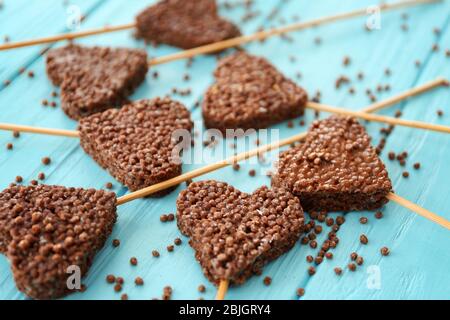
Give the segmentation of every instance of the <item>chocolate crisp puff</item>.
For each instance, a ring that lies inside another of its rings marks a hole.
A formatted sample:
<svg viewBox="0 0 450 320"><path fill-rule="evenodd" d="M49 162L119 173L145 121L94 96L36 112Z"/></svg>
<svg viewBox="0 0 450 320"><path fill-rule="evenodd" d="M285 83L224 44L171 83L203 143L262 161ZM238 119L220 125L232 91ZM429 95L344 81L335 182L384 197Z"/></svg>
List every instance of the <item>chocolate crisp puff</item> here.
<svg viewBox="0 0 450 320"><path fill-rule="evenodd" d="M392 185L385 167L370 144L371 139L358 121L349 117L333 116L327 119L313 123L304 142L298 146L280 154L278 171L272 180L272 185L278 187L284 187L300 198L303 207L306 211L311 210L318 211L322 210L329 211L371 210L379 208L388 201L386 197L392 189Z"/></svg>
<svg viewBox="0 0 450 320"><path fill-rule="evenodd" d="M263 187L250 194L243 193L229 185L215 181L203 181L190 184L188 188L181 192L177 200L177 220L178 226L182 233L190 237L190 244L194 249L196 258L200 263L207 278L216 285L222 280L229 280L234 284L242 284L254 273L260 272L263 266L270 261L275 259L292 248L295 243L299 238L304 222L304 216L299 199L284 189Z"/></svg>
<svg viewBox="0 0 450 320"><path fill-rule="evenodd" d="M163 43L186 49L192 48L240 36L240 32L238 27L228 21L221 18L218 14L217 6L215 0L163 0L143 11L136 17L137 30L136 37L144 39L149 42Z"/></svg>
<svg viewBox="0 0 450 320"><path fill-rule="evenodd" d="M71 266L78 267L82 277L87 273L97 252L102 248L106 240L111 233L116 220L116 197L114 193L90 189L80 189L55 186L41 185L37 186L12 186L0 193L0 251L5 253L10 261L14 278L18 289L30 297L36 299L52 299L61 297L73 291L68 288L67 283L68 277L75 271L67 268Z"/></svg>
<svg viewBox="0 0 450 320"><path fill-rule="evenodd" d="M111 109L82 119L79 124L80 138L80 143L83 149L98 163L107 170L119 181L133 191L170 179L181 174L182 166L171 156L176 144L172 136L175 130L181 129L190 132L193 126L189 112L181 103L173 101L167 98L163 99L157 98L152 100L141 100L125 106L120 109ZM168 193L173 189L169 189L153 196L160 196Z"/></svg>
<svg viewBox="0 0 450 320"><path fill-rule="evenodd" d="M225 133L227 129L256 129L265 128L273 124L301 115L307 101L307 93L293 82L285 77L272 65L264 58L253 56L244 52L239 52L221 60L215 72L216 83L211 86L206 93L203 104L203 114L205 125L209 128L216 128Z"/></svg>
<svg viewBox="0 0 450 320"><path fill-rule="evenodd" d="M148 68L146 52L141 50L120 48L116 49L96 47L85 47L74 45L64 47L52 50L47 55L47 74L54 85L61 86L61 97L63 110L70 118L78 120L83 117L115 107L120 106L128 101L128 96L144 81Z"/></svg>

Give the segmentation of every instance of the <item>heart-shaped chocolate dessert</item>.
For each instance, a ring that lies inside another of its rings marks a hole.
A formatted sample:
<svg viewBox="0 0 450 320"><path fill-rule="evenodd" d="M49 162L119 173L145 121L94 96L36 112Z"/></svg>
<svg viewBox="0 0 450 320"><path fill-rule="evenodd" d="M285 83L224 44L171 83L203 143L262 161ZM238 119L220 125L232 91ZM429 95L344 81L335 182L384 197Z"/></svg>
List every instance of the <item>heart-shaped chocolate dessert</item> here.
<svg viewBox="0 0 450 320"><path fill-rule="evenodd" d="M147 55L143 50L119 48L84 47L76 45L68 45L68 46L52 50L47 55L47 73L54 85L61 86L61 104L64 111L70 118L78 120L83 117L115 107L120 106L128 101L128 97L144 80L148 70Z"/></svg>
<svg viewBox="0 0 450 320"><path fill-rule="evenodd" d="M205 125L209 128L214 128L226 133L226 129L257 129L266 128L271 125L301 115L307 101L307 93L293 82L285 77L272 65L264 58L253 56L244 52L239 52L221 60L215 72L216 83L211 86L206 93L203 103L203 114Z"/></svg>
<svg viewBox="0 0 450 320"><path fill-rule="evenodd" d="M366 132L363 126L354 118L337 116L332 116L324 120L314 122L309 131L305 140L299 145L280 154L277 172L272 179L272 185L276 187L284 187L300 198L304 210L322 211L333 211L372 210L379 208L388 201L386 197L392 189L392 185L385 167L370 143L371 139Z"/></svg>
<svg viewBox="0 0 450 320"><path fill-rule="evenodd" d="M150 42L163 43L186 49L188 49L240 36L240 32L237 26L219 16L217 6L215 0L162 0L140 13L136 19L137 29L136 36Z"/></svg>
<svg viewBox="0 0 450 320"><path fill-rule="evenodd" d="M13 185L0 193L0 250L6 253L11 263L13 275L18 289L28 296L35 299L51 299L61 297L73 291L68 285L68 278L77 268L81 277L87 273L97 252L102 248L106 240L111 233L116 220L116 198L115 193L91 189L69 188L58 186L17 186Z"/></svg>
<svg viewBox="0 0 450 320"><path fill-rule="evenodd" d="M150 100L141 100L124 106L120 109L112 109L92 115L81 120L79 124L80 138L80 143L83 149L98 163L107 170L119 181L133 191L170 179L181 174L182 166L178 159L173 158L173 151L177 142L172 134L177 130L191 131L193 124L190 118L190 112L180 103L166 98L162 99L157 98ZM152 195L160 196L170 192L174 188Z"/></svg>
<svg viewBox="0 0 450 320"><path fill-rule="evenodd" d="M234 284L242 284L254 273L259 273L264 265L291 249L301 234L304 223L304 215L299 200L285 189L261 187L252 194L246 194L225 183L214 181L203 181L190 184L188 188L181 192L177 200L177 224L182 233L190 238L190 244L196 252L196 258L200 263L207 278L216 285L222 280L228 280Z"/></svg>

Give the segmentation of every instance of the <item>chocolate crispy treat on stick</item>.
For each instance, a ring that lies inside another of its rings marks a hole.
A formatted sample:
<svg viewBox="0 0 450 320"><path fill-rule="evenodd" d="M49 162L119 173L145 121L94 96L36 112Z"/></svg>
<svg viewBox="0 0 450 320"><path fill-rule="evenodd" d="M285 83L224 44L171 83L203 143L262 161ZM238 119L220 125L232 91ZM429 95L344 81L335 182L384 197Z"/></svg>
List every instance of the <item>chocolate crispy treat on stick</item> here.
<svg viewBox="0 0 450 320"><path fill-rule="evenodd" d="M234 284L242 284L254 273L258 273L266 263L275 259L292 248L302 232L304 221L304 215L299 200L285 189L278 188L270 189L266 187L259 188L252 194L246 194L225 183L214 181L203 181L190 184L188 188L181 192L177 200L177 224L182 233L190 237L190 245L194 248L196 257L200 263L207 278L216 285L222 280L228 280Z"/></svg>
<svg viewBox="0 0 450 320"><path fill-rule="evenodd" d="M284 187L300 198L304 210L346 211L359 210L371 210L379 208L388 202L387 195L392 191L392 185L384 165L370 144L371 140L364 128L354 118L337 116L332 116L324 120L314 122L309 131L305 140L299 145L280 154L277 172L272 179L272 185L276 187Z"/></svg>
<svg viewBox="0 0 450 320"><path fill-rule="evenodd" d="M71 292L67 285L69 266L78 266L82 277L87 273L97 252L103 247L106 240L111 233L116 220L116 198L115 193L91 189L68 188L59 186L17 186L13 185L0 193L0 251L6 254L11 263L13 275L18 289L30 297L36 299L51 299L61 297Z"/></svg>
<svg viewBox="0 0 450 320"><path fill-rule="evenodd" d="M157 98L152 100L141 100L125 106L120 109L112 109L92 115L81 120L79 125L80 143L83 149L98 163L107 170L119 181L133 191L170 179L181 174L183 165L171 156L177 142L172 136L175 130L185 130L189 133L193 126L189 111L180 103L167 98L163 99ZM161 192L152 196L160 196L170 192L173 188Z"/></svg>
<svg viewBox="0 0 450 320"><path fill-rule="evenodd" d="M239 52L221 60L215 72L216 83L211 86L206 93L203 104L203 114L205 125L209 128L216 128L225 133L227 129L256 129L265 128L273 124L301 115L307 102L307 93L293 82L285 77L272 65L266 59L248 54L244 52Z"/></svg>
<svg viewBox="0 0 450 320"><path fill-rule="evenodd" d="M145 10L138 15L136 19L136 25L137 29L136 36L150 42L163 43L186 49L188 49L240 36L240 32L237 26L219 16L217 6L215 0L163 0Z"/></svg>
<svg viewBox="0 0 450 320"><path fill-rule="evenodd" d="M53 84L61 87L62 108L69 117L77 120L83 117L115 107L120 106L128 101L128 97L144 80L148 70L147 55L143 50L119 48L84 47L76 45L68 45L68 46L56 49L50 51L47 57L47 73Z"/></svg>

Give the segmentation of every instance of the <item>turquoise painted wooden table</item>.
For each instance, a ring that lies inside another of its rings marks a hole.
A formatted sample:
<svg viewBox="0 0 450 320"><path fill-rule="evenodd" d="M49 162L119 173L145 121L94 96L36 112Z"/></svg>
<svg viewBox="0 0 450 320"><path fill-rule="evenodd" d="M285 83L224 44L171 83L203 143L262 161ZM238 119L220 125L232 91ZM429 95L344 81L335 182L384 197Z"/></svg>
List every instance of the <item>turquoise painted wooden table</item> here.
<svg viewBox="0 0 450 320"><path fill-rule="evenodd" d="M450 299L450 232L390 202L383 210L384 219L376 220L373 212L358 212L346 214L346 222L337 235L341 240L334 252L334 258L323 262L312 277L308 275L305 256L315 253L312 249L299 244L291 251L266 267L262 276L254 277L243 286L230 289L227 297L231 299L296 299L296 288L305 288L304 299ZM436 5L415 7L381 14L381 29L369 32L363 28L366 17L291 34L292 42L279 38L246 46L248 51L268 58L288 76L297 81L313 95L320 89L323 102L356 110L370 103L365 91L368 87L375 92L378 84L389 84L392 90L377 95L381 99L440 76L450 77L450 59L444 52L450 48L450 4L446 2ZM84 282L88 291L70 296L66 299L116 299L121 298L105 280L106 275L113 274L125 278L123 293L127 293L130 299L148 299L161 296L164 285L173 286L173 299L213 299L216 289L205 279L186 238L171 254L165 249L180 234L175 223L160 223L160 214L175 212L175 199L184 185L165 198L138 200L120 207L118 222L108 243L100 253ZM385 161L397 193L450 220L450 188L450 139L448 135L413 129L397 127L388 140L382 156ZM3 189L20 174L27 183L43 171L46 176L45 183L84 187L103 188L106 182L114 182L114 191L121 195L128 192L81 150L76 139L23 134L16 140L9 132L0 132L0 184ZM77 124L66 117L59 108L42 107L42 99L59 100L50 96L54 89L45 75L45 59L39 55L41 47L0 52L0 83L10 79L10 86L0 86L0 121L57 128L74 129ZM0 39L7 35L13 41L66 32L66 25L72 14L61 1L47 0L36 1L4 0L0 15ZM230 9L221 8L221 14L239 24L245 33L293 22L297 16L304 20L370 5L374 1L297 1L255 0L254 11L258 15L246 22L241 22L246 10L241 6ZM156 80L149 74L146 81L134 95L133 99L170 95L172 88L192 88L192 94L186 97L174 96L190 108L200 130L202 113L194 106L211 82L216 59L208 56L195 58L191 69L186 69L186 61L180 61L152 68L161 75ZM129 0L70 0L86 17L80 29L131 22L136 13L153 1ZM396 110L402 110L404 118L450 125L450 95L448 90L440 89L386 110L382 114L393 115ZM227 167L204 177L226 181L245 191L251 191L270 180L262 174L252 178L247 173L252 168L263 174L268 168L248 161L238 173ZM143 43L133 39L129 31L81 39L82 44L112 46L145 47ZM7 259L0 257L0 299L25 299L23 295L16 290ZM387 151L409 151L406 168L387 158ZM365 263L355 272L348 272L349 254L354 251L363 256ZM280 130L280 137L286 137L305 130L296 119L294 128L288 128L286 123L274 127ZM349 76L356 91L354 95L348 94L349 85L335 90L335 79L341 75ZM367 127L375 145L379 142L381 125L369 123ZM146 48L153 57L178 51L166 45L156 49ZM360 245L358 236L363 233L370 238L367 246ZM39 160L46 155L52 158L51 166L43 166ZM382 257L379 250L384 246L391 248L391 256ZM34 72L34 79L18 72L21 67ZM138 275L144 279L145 285L137 288L133 281ZM265 275L273 279L271 287L262 285ZM121 247L114 249L110 242L116 238L121 240ZM130 266L129 259L134 256L139 259L138 267ZM345 269L340 278L332 271L337 266ZM202 294L196 289L201 283L207 286L206 292ZM343 66L343 56L351 57L351 65ZM359 217L368 216L368 225L359 224ZM314 117L309 111L304 118L309 125ZM159 250L161 258L152 258L151 250ZM419 161L423 167L416 172L411 166ZM401 177L405 169L412 173L408 179ZM183 80L185 72L193 77L188 83ZM184 172L201 165L184 165ZM14 150L8 151L4 145L14 143ZM356 78L359 71L365 74L363 81ZM437 116L437 109L445 111L442 117ZM437 44L440 50L432 51L433 44ZM218 159L220 155L211 154L210 159ZM390 76L385 74L386 67L392 71ZM403 23L409 27L407 31L402 30ZM319 240L323 240L327 232L323 232ZM315 42L320 36L321 44Z"/></svg>

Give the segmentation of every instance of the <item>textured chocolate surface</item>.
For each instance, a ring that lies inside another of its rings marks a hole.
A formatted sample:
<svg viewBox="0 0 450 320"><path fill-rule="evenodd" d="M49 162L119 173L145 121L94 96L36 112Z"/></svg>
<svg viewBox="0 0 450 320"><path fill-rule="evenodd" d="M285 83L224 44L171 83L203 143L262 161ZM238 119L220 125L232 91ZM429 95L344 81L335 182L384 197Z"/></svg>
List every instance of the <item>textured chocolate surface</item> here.
<svg viewBox="0 0 450 320"><path fill-rule="evenodd" d="M314 122L310 129L306 138L300 145L280 154L278 170L272 181L273 186L286 188L299 197L303 207L306 211L311 210L341 211L362 210L371 210L379 208L387 202L386 196L392 189L392 185L385 167L370 144L371 140L364 128L355 119L348 117L332 116L324 120Z"/></svg>
<svg viewBox="0 0 450 320"><path fill-rule="evenodd" d="M114 193L90 189L81 189L52 186L40 185L38 186L12 186L0 193L0 251L7 254L18 289L30 297L36 299L50 299L62 297L72 291L67 288L68 266L78 266L82 277L87 273L96 253L102 248L106 240L111 233L116 220L116 197Z"/></svg>
<svg viewBox="0 0 450 320"><path fill-rule="evenodd" d="M81 120L79 126L81 146L94 160L107 170L119 181L133 191L161 182L179 175L182 170L181 164L172 159L172 151L177 142L171 137L174 131L179 129L192 130L193 124L190 119L190 113L181 103L173 101L167 98L163 99L157 98L152 100L141 100L125 106L120 109L111 109L91 116ZM162 195L172 191L169 189L153 196Z"/></svg>
<svg viewBox="0 0 450 320"><path fill-rule="evenodd" d="M293 82L285 77L272 65L264 58L253 56L244 52L239 52L221 60L215 72L216 82L207 90L203 103L203 114L205 125L209 128L216 128L223 132L227 129L234 129L241 128L246 130L252 128L256 129L265 128L273 124L301 115L307 100L307 93Z"/></svg>
<svg viewBox="0 0 450 320"><path fill-rule="evenodd" d="M177 200L177 220L178 226L182 233L190 237L190 244L196 252L196 258L200 263L205 274L211 282L217 284L222 280L226 279L235 284L242 284L254 273L260 272L263 266L289 250L299 238L304 224L304 215L299 200L285 189L263 187L250 194L243 193L229 185L215 181L202 181L190 184L188 188L181 192Z"/></svg>
<svg viewBox="0 0 450 320"><path fill-rule="evenodd" d="M83 117L115 107L120 106L128 101L128 96L144 81L148 69L147 56L146 52L142 50L119 48L115 49L96 47L84 47L76 45L71 45L52 50L47 55L47 74L54 85L61 86L61 100L62 108L69 117L77 120Z"/></svg>
<svg viewBox="0 0 450 320"><path fill-rule="evenodd" d="M240 34L238 27L228 21L221 18L218 14L217 6L215 0L163 0L143 11L136 17L137 29L136 36L150 42L163 43L186 49L192 48L239 36Z"/></svg>

